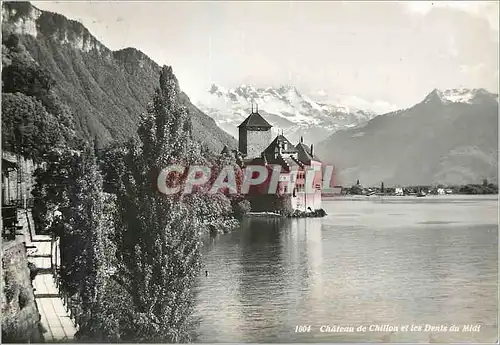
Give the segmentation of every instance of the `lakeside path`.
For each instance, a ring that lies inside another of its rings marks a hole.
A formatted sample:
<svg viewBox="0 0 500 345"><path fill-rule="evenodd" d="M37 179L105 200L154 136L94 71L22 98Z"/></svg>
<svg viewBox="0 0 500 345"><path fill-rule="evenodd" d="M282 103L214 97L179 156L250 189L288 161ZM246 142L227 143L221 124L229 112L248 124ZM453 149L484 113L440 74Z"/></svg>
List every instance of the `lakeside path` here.
<svg viewBox="0 0 500 345"><path fill-rule="evenodd" d="M28 247L28 260L36 265L39 271L33 282L34 292L35 298L41 318L42 324L46 331L43 335L46 342L66 342L73 341L76 330L75 326L64 306L63 301L56 286L52 273L51 260L51 237L47 235L38 235L34 234L34 227L30 211L21 210L18 218L23 225L25 232L25 240ZM31 231L32 236L29 235Z"/></svg>

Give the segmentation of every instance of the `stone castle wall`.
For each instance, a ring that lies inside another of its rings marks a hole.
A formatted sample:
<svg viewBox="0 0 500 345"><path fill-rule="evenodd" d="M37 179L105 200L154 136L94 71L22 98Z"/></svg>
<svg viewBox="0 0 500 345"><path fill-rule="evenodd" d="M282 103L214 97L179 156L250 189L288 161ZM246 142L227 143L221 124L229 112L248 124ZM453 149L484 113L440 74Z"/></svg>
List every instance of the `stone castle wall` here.
<svg viewBox="0 0 500 345"><path fill-rule="evenodd" d="M238 149L241 153L246 154L247 152L247 136L246 129L242 127L239 128L238 148Z"/></svg>
<svg viewBox="0 0 500 345"><path fill-rule="evenodd" d="M40 317L35 300L30 274L25 244L19 241L12 241L2 243L2 265L3 279L1 280L2 322L2 338L3 342L14 342L18 343L27 342L42 342L43 340L39 330Z"/></svg>
<svg viewBox="0 0 500 345"><path fill-rule="evenodd" d="M313 211L322 208L322 201L321 190L315 190L311 192L306 194L305 192L296 192L296 196L292 200L292 204L293 208L302 211L306 211L309 206Z"/></svg>
<svg viewBox="0 0 500 345"><path fill-rule="evenodd" d="M254 130L247 130L247 158L253 158L260 157L263 151L268 147L272 140L272 133L270 129L262 130L258 131Z"/></svg>

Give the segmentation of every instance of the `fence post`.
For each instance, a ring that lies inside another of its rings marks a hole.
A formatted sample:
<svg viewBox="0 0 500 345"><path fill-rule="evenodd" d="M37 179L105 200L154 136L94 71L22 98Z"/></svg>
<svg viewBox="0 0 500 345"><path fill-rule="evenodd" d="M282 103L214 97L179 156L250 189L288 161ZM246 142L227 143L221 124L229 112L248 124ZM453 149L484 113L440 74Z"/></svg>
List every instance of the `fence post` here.
<svg viewBox="0 0 500 345"><path fill-rule="evenodd" d="M50 259L51 267L53 274L53 276L55 276L54 273L53 250L54 252L54 236L52 233L51 237L50 252Z"/></svg>

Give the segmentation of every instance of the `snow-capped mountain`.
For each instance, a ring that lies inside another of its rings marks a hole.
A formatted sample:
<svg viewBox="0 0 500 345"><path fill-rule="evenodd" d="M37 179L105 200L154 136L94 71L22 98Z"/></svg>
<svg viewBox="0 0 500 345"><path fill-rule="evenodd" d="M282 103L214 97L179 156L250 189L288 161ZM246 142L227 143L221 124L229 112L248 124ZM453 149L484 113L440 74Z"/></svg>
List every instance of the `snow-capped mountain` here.
<svg viewBox="0 0 500 345"><path fill-rule="evenodd" d="M452 184L459 185L471 183L480 183L485 177L489 181L498 181L498 95L483 89L452 89L448 90L433 90L420 102L411 107L375 117L363 126L334 133L325 140L315 145L316 152L326 163L335 164L337 183L345 185L353 185L359 179L366 185L380 185L381 181L388 185L413 185Z"/></svg>
<svg viewBox="0 0 500 345"><path fill-rule="evenodd" d="M321 90L316 91L311 93L310 96L313 100L320 103L329 104L342 104L343 106L348 108L352 111L359 110L363 110L378 114L383 114L391 112L396 110L399 108L397 106L388 102L379 100L372 102L354 95L338 94L332 95L328 95L325 91Z"/></svg>
<svg viewBox="0 0 500 345"><path fill-rule="evenodd" d="M491 93L484 89L472 89L463 88L459 89L449 89L442 91L435 89L425 98L423 102L426 103L434 101L439 101L445 104L455 103L459 103L474 104L482 101L485 97L489 99L496 99L498 102L498 96Z"/></svg>
<svg viewBox="0 0 500 345"><path fill-rule="evenodd" d="M216 85L212 85L205 98L197 104L200 109L213 118L220 127L237 138L237 127L251 112L253 107L273 125L273 131L277 133L282 131L293 141L298 141L302 135L307 142L318 142L338 130L353 127L365 123L378 114L376 112L359 109L353 106L341 105L323 94L321 102L301 93L294 86L288 86L261 88L257 88L250 85L242 85L233 89L229 89Z"/></svg>

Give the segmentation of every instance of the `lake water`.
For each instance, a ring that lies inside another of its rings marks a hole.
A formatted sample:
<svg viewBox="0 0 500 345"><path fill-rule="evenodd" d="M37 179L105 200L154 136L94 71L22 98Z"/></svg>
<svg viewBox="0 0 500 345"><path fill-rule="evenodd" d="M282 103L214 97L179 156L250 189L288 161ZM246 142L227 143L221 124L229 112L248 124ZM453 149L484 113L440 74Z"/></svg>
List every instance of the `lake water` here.
<svg viewBox="0 0 500 345"><path fill-rule="evenodd" d="M209 270L209 277L200 277L197 313L201 319L198 342L487 342L497 342L498 306L498 199L494 196L430 196L425 198L407 197L367 197L356 199L335 198L324 200L324 207L329 216L321 219L247 219L237 231L208 240L203 250L204 270ZM321 332L321 326L367 326L366 332ZM425 331L425 324L435 326L459 326L459 331ZM398 327L398 331L383 329L369 331L369 325ZM401 330L403 325L423 325L422 331ZM296 325L310 325L310 332L295 333ZM479 325L479 332L462 331L464 325Z"/></svg>

